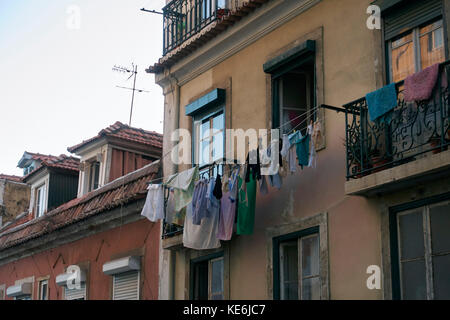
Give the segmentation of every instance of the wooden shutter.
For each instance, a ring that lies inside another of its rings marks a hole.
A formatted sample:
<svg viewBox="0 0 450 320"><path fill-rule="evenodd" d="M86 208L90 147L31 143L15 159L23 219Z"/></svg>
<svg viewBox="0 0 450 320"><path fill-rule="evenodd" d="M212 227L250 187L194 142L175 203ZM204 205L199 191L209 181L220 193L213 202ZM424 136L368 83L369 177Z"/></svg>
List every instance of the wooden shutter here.
<svg viewBox="0 0 450 320"><path fill-rule="evenodd" d="M126 273L115 274L113 277L113 300L139 300L139 277L140 279L139 271L124 272Z"/></svg>
<svg viewBox="0 0 450 320"><path fill-rule="evenodd" d="M384 29L385 39L389 40L411 29L419 26L442 15L443 9L442 10L443 5L442 0L417 0L413 1L404 1L405 4L388 11L383 15L384 21Z"/></svg>
<svg viewBox="0 0 450 320"><path fill-rule="evenodd" d="M85 283L81 283L80 285L80 289L68 289L66 286L64 290L65 296L65 300L85 300L86 298L86 285Z"/></svg>

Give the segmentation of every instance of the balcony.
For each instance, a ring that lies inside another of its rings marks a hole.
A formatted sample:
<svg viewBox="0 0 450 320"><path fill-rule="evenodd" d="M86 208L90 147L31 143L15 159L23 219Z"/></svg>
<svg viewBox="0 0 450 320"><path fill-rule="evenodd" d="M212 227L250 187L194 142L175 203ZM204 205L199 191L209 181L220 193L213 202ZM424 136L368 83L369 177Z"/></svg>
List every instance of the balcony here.
<svg viewBox="0 0 450 320"><path fill-rule="evenodd" d="M215 21L220 19L228 14L230 10L226 6L226 0L173 0L163 8L163 29L164 33L163 38L163 55L165 55L172 50L208 26Z"/></svg>
<svg viewBox="0 0 450 320"><path fill-rule="evenodd" d="M162 248L170 250L176 250L182 247L183 239L183 233L184 229L183 226L167 222L165 218L163 221L162 240ZM208 164L200 167L199 170L199 179L209 179L209 177L215 177L218 173L223 177L224 167L227 165L224 163L231 160L221 159L216 162L212 164ZM165 212L167 212L167 205L169 196L167 191L165 197ZM234 159L231 163L237 163Z"/></svg>
<svg viewBox="0 0 450 320"><path fill-rule="evenodd" d="M405 102L403 96L403 81L396 84L398 91L398 104L388 115L385 121L373 122L369 120L367 101L364 97L344 105L346 117L346 157L347 177L346 194L366 195L390 191L424 179L430 179L437 174L442 175L450 166L450 152L447 148L450 144L449 115L449 90L448 85L444 88L440 85L434 89L437 90L429 101L415 102ZM440 65L441 69L449 69L450 62L448 61ZM437 84L445 83L440 77Z"/></svg>

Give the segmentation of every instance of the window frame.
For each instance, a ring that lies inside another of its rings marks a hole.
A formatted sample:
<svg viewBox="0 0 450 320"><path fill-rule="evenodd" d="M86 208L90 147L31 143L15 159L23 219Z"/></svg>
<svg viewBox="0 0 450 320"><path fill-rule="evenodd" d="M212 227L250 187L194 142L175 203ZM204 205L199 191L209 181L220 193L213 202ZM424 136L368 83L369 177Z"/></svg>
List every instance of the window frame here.
<svg viewBox="0 0 450 320"><path fill-rule="evenodd" d="M426 251L431 249L426 247L432 244L428 243L431 237L429 215L429 207L443 202L450 201L450 193L443 194L420 200L392 207L389 210L389 234L390 248L391 270L392 296L392 300L402 300L402 284L400 258L400 234L398 224L398 216L412 210L422 208L422 216L424 219L424 254L426 275L427 293L427 299L431 300L435 292L432 290L428 290L428 288L433 289L433 277L428 273L433 271L429 269L429 265L432 253ZM428 253L431 256L427 257Z"/></svg>
<svg viewBox="0 0 450 320"><path fill-rule="evenodd" d="M222 291L222 296L224 301L226 299L225 278L225 255L224 251L214 253L196 258L190 260L190 265L189 294L189 299L194 301L195 283L196 279L195 278L195 274L194 269L196 264L208 262L208 300L211 300L212 295L211 290L212 265L212 261L216 261L221 259L223 260Z"/></svg>
<svg viewBox="0 0 450 320"><path fill-rule="evenodd" d="M37 299L40 300L49 300L49 277L44 278L38 279L38 292ZM46 283L46 287L45 294L46 299L42 299L43 294L42 287L42 286L45 282Z"/></svg>
<svg viewBox="0 0 450 320"><path fill-rule="evenodd" d="M89 168L87 188L87 192L90 192L95 190L99 188L100 186L100 172L101 162L96 160L89 162ZM96 176L97 172L98 169L97 181L95 181ZM97 184L97 187L95 187L95 184Z"/></svg>
<svg viewBox="0 0 450 320"><path fill-rule="evenodd" d="M282 108L280 107L280 103L282 95L280 88L280 79L282 82L282 77L305 64L312 63L314 72L310 81L311 88L313 92L313 97L310 108L314 109L317 105L317 78L316 53L310 52L304 57L300 57L285 65L271 74L272 102L272 129L279 128L282 124ZM306 126L307 126L309 122L308 120ZM308 111L308 117L310 116Z"/></svg>
<svg viewBox="0 0 450 320"><path fill-rule="evenodd" d="M210 149L209 152L209 162L205 164L200 164L200 150L197 150L197 147L201 149L201 142L205 140L200 137L201 131L201 127L205 122L209 121L210 125L210 130L213 130L213 119L221 114L223 115L223 127L222 131L223 139L223 152L222 150L223 157L225 157L226 149L226 115L225 113L226 109L226 105L225 101L216 106L205 111L197 114L192 115L192 132L193 130L192 139L192 156L191 154L193 167L194 166L198 165L201 169L205 167L210 166L214 161L218 161L218 159L214 160L212 156L213 148L213 138L216 134L209 136L210 141L209 142ZM196 131L198 122L199 123L199 127L198 138Z"/></svg>
<svg viewBox="0 0 450 320"><path fill-rule="evenodd" d="M272 238L272 250L273 258L272 256L273 270L273 300L281 300L281 268L280 249L282 244L293 240L297 240L299 245L302 239L317 235L318 239L319 247L319 272L318 276L321 282L322 281L320 271L320 226L314 226L309 228ZM300 293L299 300L301 300L302 294L301 278L298 278L299 284L298 292ZM298 253L298 261L301 262L301 247L297 247ZM302 277L300 273L301 269L300 264L298 267L299 277ZM321 284L320 287L320 299L323 299L322 295Z"/></svg>
<svg viewBox="0 0 450 320"><path fill-rule="evenodd" d="M386 58L386 80L388 84L393 82L392 54L392 43L409 34L411 34L412 38L414 57L414 69L416 73L422 70L421 51L420 39L421 35L419 30L424 27L440 21L442 22L441 28L442 28L443 35L444 57L445 55L444 61L448 60L448 53L447 42L445 41L447 34L446 26L444 17L441 15L421 24L409 29L402 33L394 37L389 39L385 39L384 44L385 42ZM439 28L435 28L425 34L433 32ZM406 80L403 79L399 81Z"/></svg>
<svg viewBox="0 0 450 320"><path fill-rule="evenodd" d="M35 200L34 198L35 217L37 218L41 217L45 215L46 208L46 204L47 192L46 183L43 183L35 188Z"/></svg>

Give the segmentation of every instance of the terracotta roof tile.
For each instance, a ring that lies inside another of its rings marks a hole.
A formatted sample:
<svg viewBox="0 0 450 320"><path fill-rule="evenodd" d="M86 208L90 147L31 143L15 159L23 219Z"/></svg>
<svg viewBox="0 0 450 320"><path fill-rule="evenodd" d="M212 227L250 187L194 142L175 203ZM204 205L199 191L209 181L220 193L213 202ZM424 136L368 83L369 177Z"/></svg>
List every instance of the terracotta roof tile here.
<svg viewBox="0 0 450 320"><path fill-rule="evenodd" d="M128 203L145 198L147 190L147 183L160 175L160 165L159 161L155 161L147 166L115 180L99 189L89 193L82 197L74 199L49 212L42 217L27 222L21 225L16 226L0 233L0 251L57 230L85 219Z"/></svg>
<svg viewBox="0 0 450 320"><path fill-rule="evenodd" d="M22 177L13 175L0 174L0 179L2 179L18 182L22 182Z"/></svg>
<svg viewBox="0 0 450 320"><path fill-rule="evenodd" d="M57 168L66 170L70 171L74 171L79 172L79 167L80 161L78 158L62 154L59 156L51 156L35 154L39 156L41 161L40 165L31 172L22 178L23 181L26 181L29 177L33 175L43 168L47 167L52 168Z"/></svg>
<svg viewBox="0 0 450 320"><path fill-rule="evenodd" d="M128 141L138 142L147 145L162 149L162 140L163 142L162 134L153 131L149 131L142 129L131 127L127 125L120 122L117 122L112 125L102 130L95 136L89 139L85 140L79 144L68 148L69 152L73 153L85 146L103 137L113 137Z"/></svg>

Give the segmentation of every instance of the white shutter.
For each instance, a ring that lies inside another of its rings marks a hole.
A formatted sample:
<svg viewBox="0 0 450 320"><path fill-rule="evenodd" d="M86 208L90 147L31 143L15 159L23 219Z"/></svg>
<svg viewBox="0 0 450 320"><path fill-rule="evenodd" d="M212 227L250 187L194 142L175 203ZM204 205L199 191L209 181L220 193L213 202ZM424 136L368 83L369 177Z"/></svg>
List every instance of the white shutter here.
<svg viewBox="0 0 450 320"><path fill-rule="evenodd" d="M139 300L139 280L140 276L139 271L131 271L129 272L121 273L113 275L113 300Z"/></svg>
<svg viewBox="0 0 450 320"><path fill-rule="evenodd" d="M85 283L81 283L80 285L80 289L69 289L66 287L64 288L65 300L85 300L86 298L86 285Z"/></svg>

